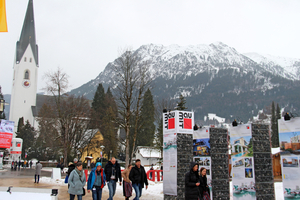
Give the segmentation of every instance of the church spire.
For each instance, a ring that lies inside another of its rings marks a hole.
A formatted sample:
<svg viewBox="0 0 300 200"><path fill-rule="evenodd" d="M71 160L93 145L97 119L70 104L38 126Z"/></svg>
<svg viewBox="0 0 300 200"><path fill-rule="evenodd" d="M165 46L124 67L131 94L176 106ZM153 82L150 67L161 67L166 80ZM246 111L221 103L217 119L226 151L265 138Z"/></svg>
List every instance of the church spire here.
<svg viewBox="0 0 300 200"><path fill-rule="evenodd" d="M30 44L34 56L35 62L38 67L38 47L36 43L35 29L34 16L33 4L33 0L29 0L26 15L24 21L22 30L19 41L17 42L16 57L16 63L19 63L23 56L29 44Z"/></svg>

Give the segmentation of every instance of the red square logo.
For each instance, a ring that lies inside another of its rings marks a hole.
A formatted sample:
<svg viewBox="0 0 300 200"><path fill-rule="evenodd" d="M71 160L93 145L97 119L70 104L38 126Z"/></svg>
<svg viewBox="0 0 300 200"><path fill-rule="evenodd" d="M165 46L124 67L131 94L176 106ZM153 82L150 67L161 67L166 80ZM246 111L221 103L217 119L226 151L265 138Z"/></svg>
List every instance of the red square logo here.
<svg viewBox="0 0 300 200"><path fill-rule="evenodd" d="M192 129L192 119L184 119L184 129Z"/></svg>
<svg viewBox="0 0 300 200"><path fill-rule="evenodd" d="M175 118L172 118L168 119L168 129L174 129L175 127Z"/></svg>

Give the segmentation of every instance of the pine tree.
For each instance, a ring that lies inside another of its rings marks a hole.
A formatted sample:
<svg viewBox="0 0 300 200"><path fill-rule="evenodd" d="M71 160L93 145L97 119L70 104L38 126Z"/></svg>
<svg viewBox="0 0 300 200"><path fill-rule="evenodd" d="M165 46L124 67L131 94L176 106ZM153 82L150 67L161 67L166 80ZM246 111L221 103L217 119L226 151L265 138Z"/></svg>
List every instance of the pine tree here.
<svg viewBox="0 0 300 200"><path fill-rule="evenodd" d="M117 105L115 101L114 97L110 89L110 88L109 86L105 95L105 104L106 108L107 108L111 107L113 111L115 114L116 116L117 110Z"/></svg>
<svg viewBox="0 0 300 200"><path fill-rule="evenodd" d="M20 132L24 125L24 119L22 116L20 119L19 117L18 125L17 132Z"/></svg>
<svg viewBox="0 0 300 200"><path fill-rule="evenodd" d="M278 129L277 114L276 116L275 104L273 100L272 104L272 108L271 113L272 111L271 122L271 136L272 146L273 148L278 147L279 147L279 142Z"/></svg>
<svg viewBox="0 0 300 200"><path fill-rule="evenodd" d="M92 105L92 109L97 112L102 112L105 107L105 92L102 84L101 82L98 86L93 99Z"/></svg>
<svg viewBox="0 0 300 200"><path fill-rule="evenodd" d="M110 158L117 155L118 154L117 149L118 149L117 132L115 120L116 115L111 106L106 109L105 115L103 119L103 131L102 133L104 141L103 141L105 145L104 153L107 155L109 155L109 159ZM109 152L112 151L112 154Z"/></svg>
<svg viewBox="0 0 300 200"><path fill-rule="evenodd" d="M161 153L161 157L163 157L162 153L163 155L163 120L164 119L160 118L159 123L157 129L157 131L155 135L155 148L159 150Z"/></svg>
<svg viewBox="0 0 300 200"><path fill-rule="evenodd" d="M177 102L177 105L176 110L186 110L187 108L186 106L185 108L186 101L183 95L181 94L179 98L179 102Z"/></svg>
<svg viewBox="0 0 300 200"><path fill-rule="evenodd" d="M27 154L29 150L32 146L33 146L36 134L36 133L34 129L30 124L29 121L26 121L26 124L21 128L20 132L17 133L17 138L21 138L23 139L22 152L22 158L24 158L26 152Z"/></svg>
<svg viewBox="0 0 300 200"><path fill-rule="evenodd" d="M138 133L137 138L137 146L152 146L153 144L154 137L155 131L155 127L154 123L155 119L154 118L155 110L153 97L149 87L145 93L144 98L142 103L141 112L141 127Z"/></svg>
<svg viewBox="0 0 300 200"><path fill-rule="evenodd" d="M280 120L282 116L280 106L279 108L279 104L277 104L276 113L276 117L278 121L279 118Z"/></svg>

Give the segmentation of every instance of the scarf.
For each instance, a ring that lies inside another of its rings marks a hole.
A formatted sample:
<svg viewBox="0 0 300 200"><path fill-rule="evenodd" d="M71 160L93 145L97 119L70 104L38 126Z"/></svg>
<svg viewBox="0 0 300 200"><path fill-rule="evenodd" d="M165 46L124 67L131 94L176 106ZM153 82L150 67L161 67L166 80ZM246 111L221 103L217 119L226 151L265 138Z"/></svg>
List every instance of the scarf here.
<svg viewBox="0 0 300 200"><path fill-rule="evenodd" d="M76 167L75 169L78 174L80 178L80 180L83 175L83 170L79 171Z"/></svg>

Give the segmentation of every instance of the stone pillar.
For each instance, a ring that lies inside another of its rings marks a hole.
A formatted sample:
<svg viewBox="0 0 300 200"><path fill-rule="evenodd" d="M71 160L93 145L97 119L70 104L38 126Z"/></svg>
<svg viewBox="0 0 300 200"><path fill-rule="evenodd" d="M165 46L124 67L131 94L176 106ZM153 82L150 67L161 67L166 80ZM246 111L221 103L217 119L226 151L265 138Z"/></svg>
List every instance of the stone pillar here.
<svg viewBox="0 0 300 200"><path fill-rule="evenodd" d="M185 200L185 175L188 171L189 170L190 162L192 162L193 158L193 134L187 134L177 133L177 196L164 195L164 199L167 200Z"/></svg>
<svg viewBox="0 0 300 200"><path fill-rule="evenodd" d="M212 184L212 191L213 199L216 200L230 200L229 176L229 167L228 144L228 133L227 129L219 128L210 128L210 136L211 158L211 162Z"/></svg>
<svg viewBox="0 0 300 200"><path fill-rule="evenodd" d="M273 169L272 165L271 144L269 128L269 125L261 124L252 124L252 130L253 150L254 164L256 191L256 200L264 200L266 199L271 200L275 200L274 185Z"/></svg>

